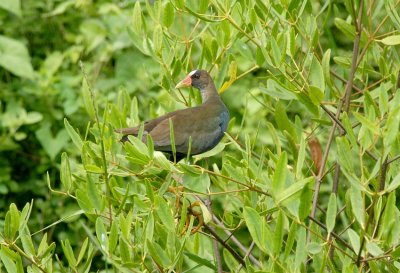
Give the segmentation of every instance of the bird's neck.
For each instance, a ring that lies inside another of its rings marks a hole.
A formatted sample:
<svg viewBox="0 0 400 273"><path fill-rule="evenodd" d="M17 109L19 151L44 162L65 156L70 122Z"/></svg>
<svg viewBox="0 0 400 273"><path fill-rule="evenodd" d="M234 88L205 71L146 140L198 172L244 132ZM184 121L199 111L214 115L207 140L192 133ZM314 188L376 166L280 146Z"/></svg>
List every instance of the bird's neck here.
<svg viewBox="0 0 400 273"><path fill-rule="evenodd" d="M204 88L200 89L200 91L202 98L202 102L203 104L210 100L215 98L219 98L218 92L217 91L215 85L211 82Z"/></svg>

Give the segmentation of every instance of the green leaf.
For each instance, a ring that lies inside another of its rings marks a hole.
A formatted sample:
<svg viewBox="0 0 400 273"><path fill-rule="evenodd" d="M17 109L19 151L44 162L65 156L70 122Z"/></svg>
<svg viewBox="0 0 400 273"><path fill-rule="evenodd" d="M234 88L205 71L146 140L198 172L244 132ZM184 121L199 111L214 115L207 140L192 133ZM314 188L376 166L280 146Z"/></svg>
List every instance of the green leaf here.
<svg viewBox="0 0 400 273"><path fill-rule="evenodd" d="M302 189L299 197L300 199L300 204L298 210L298 217L300 220L304 220L310 215L312 203L313 194L313 190L308 187L303 187L303 189Z"/></svg>
<svg viewBox="0 0 400 273"><path fill-rule="evenodd" d="M136 34L138 34L142 32L142 13L140 3L140 1L136 1L133 11L132 18L132 28Z"/></svg>
<svg viewBox="0 0 400 273"><path fill-rule="evenodd" d="M64 253L67 259L70 266L74 268L75 267L77 266L77 262L73 252L72 248L68 239L64 241L61 241L61 245Z"/></svg>
<svg viewBox="0 0 400 273"><path fill-rule="evenodd" d="M296 268L299 268L302 263L303 265L306 261L307 257L307 253L306 236L306 232L304 228L299 228L297 231L297 242L295 255L295 259L294 264Z"/></svg>
<svg viewBox="0 0 400 273"><path fill-rule="evenodd" d="M63 152L61 158L60 177L60 179L63 185L67 192L69 192L72 186L72 178L71 174L70 165L67 153Z"/></svg>
<svg viewBox="0 0 400 273"><path fill-rule="evenodd" d="M344 125L348 139L349 139L352 146L355 147L357 146L357 140L355 135L354 132L351 122L346 112L343 112L341 116L342 120L342 124Z"/></svg>
<svg viewBox="0 0 400 273"><path fill-rule="evenodd" d="M149 218L148 216L146 225L145 234L145 239L148 240L152 241L153 240L154 230L154 218L153 214L149 214Z"/></svg>
<svg viewBox="0 0 400 273"><path fill-rule="evenodd" d="M209 22L217 22L217 20L213 20L206 16L202 14L196 12L191 9L186 5L185 7L186 11L187 11L195 17L201 19L202 21Z"/></svg>
<svg viewBox="0 0 400 273"><path fill-rule="evenodd" d="M365 225L365 215L364 202L361 193L361 191L355 187L350 188L350 197L352 209L354 216L363 229L364 229Z"/></svg>
<svg viewBox="0 0 400 273"><path fill-rule="evenodd" d="M376 134L380 132L380 131L376 124L372 121L366 117L356 112L353 112L354 115L359 122L371 132Z"/></svg>
<svg viewBox="0 0 400 273"><path fill-rule="evenodd" d="M351 245L352 245L353 249L356 253L358 253L360 248L360 241L359 234L352 229L351 228L347 230L347 233L349 237Z"/></svg>
<svg viewBox="0 0 400 273"><path fill-rule="evenodd" d="M400 173L396 175L387 187L385 191L385 192L389 193L396 190L400 185Z"/></svg>
<svg viewBox="0 0 400 273"><path fill-rule="evenodd" d="M155 164L160 168L164 170L170 171L172 170L176 170L174 166L171 163L165 156L162 152L158 152L158 151L154 153L154 157L153 159Z"/></svg>
<svg viewBox="0 0 400 273"><path fill-rule="evenodd" d="M399 45L400 43L400 35L391 35L393 36L389 36L384 38L380 40L376 40L386 45L392 46L395 45Z"/></svg>
<svg viewBox="0 0 400 273"><path fill-rule="evenodd" d="M192 253L188 252L184 251L186 252L183 252L185 256L186 256L191 260L195 262L196 264L205 266L209 268L215 272L217 272L217 269L213 263L213 260L210 260L212 261L200 257Z"/></svg>
<svg viewBox="0 0 400 273"><path fill-rule="evenodd" d="M304 135L300 135L300 144L298 152L298 155L296 163L296 178L302 178L302 170L304 165L305 155L305 140L303 136Z"/></svg>
<svg viewBox="0 0 400 273"><path fill-rule="evenodd" d="M344 137L337 137L336 139L338 154L338 158L340 163L342 167L346 169L346 171L350 172L350 174L354 174L354 168L352 159L351 155L351 151L348 140Z"/></svg>
<svg viewBox="0 0 400 273"><path fill-rule="evenodd" d="M169 28L172 24L174 20L174 14L175 12L173 6L171 2L167 2L165 5L163 13L163 22L165 27Z"/></svg>
<svg viewBox="0 0 400 273"><path fill-rule="evenodd" d="M3 245L1 245L0 254L0 258L6 269L8 273L9 272L23 273L24 271L22 265L22 260L19 254L15 252Z"/></svg>
<svg viewBox="0 0 400 273"><path fill-rule="evenodd" d="M204 173L199 175L187 174L183 175L183 179L185 187L195 192L199 193L203 193L205 194L209 192L210 184L210 179L208 174L207 173Z"/></svg>
<svg viewBox="0 0 400 273"><path fill-rule="evenodd" d="M331 81L330 70L330 61L331 49L328 49L324 54L321 62L323 73L325 80L328 85L332 85Z"/></svg>
<svg viewBox="0 0 400 273"><path fill-rule="evenodd" d="M200 202L200 206L202 213L204 223L207 224L212 220L212 216L210 212L206 206L205 206L203 202Z"/></svg>
<svg viewBox="0 0 400 273"><path fill-rule="evenodd" d="M151 257L155 262L165 268L166 267L171 263L171 260L169 259L167 254L163 248L161 248L161 246L155 242L152 242L148 240L147 239L146 244L147 246Z"/></svg>
<svg viewBox="0 0 400 273"><path fill-rule="evenodd" d="M50 78L56 73L63 63L64 57L64 55L58 51L55 51L47 56L45 60L42 64L40 70L40 72L46 75L46 77Z"/></svg>
<svg viewBox="0 0 400 273"><path fill-rule="evenodd" d="M155 201L156 211L158 216L163 224L165 228L172 232L175 230L175 226L174 219L171 212L170 207L163 197L159 196L155 196Z"/></svg>
<svg viewBox="0 0 400 273"><path fill-rule="evenodd" d="M276 40L275 39L272 35L270 38L272 51L272 58L274 61L274 65L278 67L281 65L281 52Z"/></svg>
<svg viewBox="0 0 400 273"><path fill-rule="evenodd" d="M153 40L152 38L153 44L153 48L156 53L160 55L163 45L163 37L164 35L162 27L159 25L158 25L154 28L153 33Z"/></svg>
<svg viewBox="0 0 400 273"><path fill-rule="evenodd" d="M400 246L397 246L392 252L391 254L393 258L394 259L398 259L400 256Z"/></svg>
<svg viewBox="0 0 400 273"><path fill-rule="evenodd" d="M2 8L10 12L15 14L16 15L21 18L22 13L21 12L21 4L20 0L1 0L0 3L0 8Z"/></svg>
<svg viewBox="0 0 400 273"><path fill-rule="evenodd" d="M258 87L259 90L264 93L273 98L285 100L297 100L297 98L294 91L289 89L288 88L288 87L281 84L277 82L273 79L268 79L267 82L267 87Z"/></svg>
<svg viewBox="0 0 400 273"><path fill-rule="evenodd" d="M295 128L294 130L294 125L290 121L287 115L286 110L287 110L285 105L283 103L279 102L278 102L276 106L275 113L275 119L280 130L281 129L282 131L285 130L296 140L297 140L297 134Z"/></svg>
<svg viewBox="0 0 400 273"><path fill-rule="evenodd" d="M304 92L300 92L302 93L296 93L296 96L299 101L305 106L310 113L318 117L319 117L319 107L314 104L311 100L309 95Z"/></svg>
<svg viewBox="0 0 400 273"><path fill-rule="evenodd" d="M83 35L84 40L86 47L86 51L89 52L93 51L96 48L103 43L107 36L107 29L103 21L98 19L85 19L80 25L80 31Z"/></svg>
<svg viewBox="0 0 400 273"><path fill-rule="evenodd" d="M80 263L82 260L85 254L88 244L88 238L89 240L88 236L84 241L79 252L78 256L77 263Z"/></svg>
<svg viewBox="0 0 400 273"><path fill-rule="evenodd" d="M334 21L335 24L338 29L350 39L354 39L355 35L355 27L351 25L347 22L344 20L340 18L335 18Z"/></svg>
<svg viewBox="0 0 400 273"><path fill-rule="evenodd" d="M95 182L94 179L95 176L90 174L87 174L86 178L87 186L86 191L87 189L87 194L91 203L96 210L98 212L102 212L102 211L104 207L104 199L101 198L101 192L97 187ZM96 182L98 183L98 181L96 178Z"/></svg>
<svg viewBox="0 0 400 273"><path fill-rule="evenodd" d="M44 17L48 17L57 15L65 13L69 8L74 6L75 4L75 0L66 0L57 5L52 11L43 15Z"/></svg>
<svg viewBox="0 0 400 273"><path fill-rule="evenodd" d="M310 89L312 85L313 86L317 87L321 92L323 97L323 92L325 89L325 84L324 73L322 67L320 63L316 57L313 57L311 64L310 69L309 79L311 84Z"/></svg>
<svg viewBox="0 0 400 273"><path fill-rule="evenodd" d="M82 150L83 142L79 135L75 130L70 124L67 119L68 118L64 118L64 125L66 129L68 134L72 140L75 145L79 150L80 151Z"/></svg>
<svg viewBox="0 0 400 273"><path fill-rule="evenodd" d="M293 246L296 238L297 228L297 223L294 221L293 221L290 226L290 227L286 241L284 253L285 260L286 260L293 250Z"/></svg>
<svg viewBox="0 0 400 273"><path fill-rule="evenodd" d="M87 78L83 78L82 83L82 95L85 108L87 112L92 120L95 120L95 110L94 105L92 99L93 99L89 85L86 79Z"/></svg>
<svg viewBox="0 0 400 273"><path fill-rule="evenodd" d="M315 242L309 242L311 243L307 244L307 252L313 255L318 254L320 254L322 249L322 245Z"/></svg>
<svg viewBox="0 0 400 273"><path fill-rule="evenodd" d="M285 202L289 202L299 194L303 188L304 187L308 184L315 181L315 178L313 177L309 177L304 179L303 179L291 185L284 190L278 195L276 197L276 202L279 203Z"/></svg>
<svg viewBox="0 0 400 273"><path fill-rule="evenodd" d="M31 237L32 237L28 228L29 227L26 227L20 231L20 237L23 247L24 252L28 255L31 256L36 256L36 251Z"/></svg>
<svg viewBox="0 0 400 273"><path fill-rule="evenodd" d="M287 155L285 151L284 151L279 158L275 168L275 170L272 181L272 186L271 190L275 195L279 195L286 185L286 174L288 170L287 169Z"/></svg>
<svg viewBox="0 0 400 273"><path fill-rule="evenodd" d="M384 0L385 5L385 9L391 20L394 26L398 29L400 29L400 17L397 11L397 5L395 2L395 1L386 0L385 2Z"/></svg>
<svg viewBox="0 0 400 273"><path fill-rule="evenodd" d="M385 252L374 242L367 242L366 245L366 247L369 253L373 255L371 256L375 256L374 257L382 255Z"/></svg>
<svg viewBox="0 0 400 273"><path fill-rule="evenodd" d="M124 263L128 263L132 262L132 260L130 250L130 245L129 247L125 240L121 239L123 238L121 236L119 239L119 248L121 259Z"/></svg>
<svg viewBox="0 0 400 273"><path fill-rule="evenodd" d="M331 233L334 228L336 219L337 207L336 194L332 193L331 193L329 200L328 205L326 216L326 225L328 233Z"/></svg>
<svg viewBox="0 0 400 273"><path fill-rule="evenodd" d="M292 27L290 28L289 39L289 49L291 57L293 57L295 56L298 49L297 47L296 36L296 32L294 27Z"/></svg>
<svg viewBox="0 0 400 273"><path fill-rule="evenodd" d="M18 232L21 221L20 217L21 217L19 212L14 202L13 204L10 204L9 210L6 214L4 225L4 234L7 239L11 241L13 241L16 234Z"/></svg>
<svg viewBox="0 0 400 273"><path fill-rule="evenodd" d="M279 210L278 215L276 221L275 231L273 234L273 248L275 255L277 255L278 256L283 245L282 242L283 244L284 220L284 216L281 210L280 212Z"/></svg>
<svg viewBox="0 0 400 273"><path fill-rule="evenodd" d="M47 233L45 233L38 248L38 257L42 259L43 260L49 259L53 256L56 245L54 242L49 245L47 243L48 238L47 237Z"/></svg>
<svg viewBox="0 0 400 273"><path fill-rule="evenodd" d="M261 217L260 216L256 210L250 207L244 207L243 212L243 217L245 221L251 236L255 243L262 251L266 252L265 243L265 237L263 233L263 228L264 224Z"/></svg>
<svg viewBox="0 0 400 273"><path fill-rule="evenodd" d="M19 41L6 36L0 35L0 66L18 76L30 79L34 79L34 71L30 59L29 53L25 45Z"/></svg>
<svg viewBox="0 0 400 273"><path fill-rule="evenodd" d="M100 245L103 250L107 250L108 248L108 240L107 231L104 224L102 217L97 217L95 226L96 232L96 236Z"/></svg>
<svg viewBox="0 0 400 273"><path fill-rule="evenodd" d="M84 167L87 172L87 173L98 174L103 174L104 172L104 170L100 167L96 165L90 164L84 164Z"/></svg>
<svg viewBox="0 0 400 273"><path fill-rule="evenodd" d="M34 133L41 144L44 150L50 158L51 159L53 160L68 142L68 134L66 130L64 129L59 130L56 136L54 138L52 133L51 131L50 124L51 123L42 123L42 126Z"/></svg>
<svg viewBox="0 0 400 273"><path fill-rule="evenodd" d="M323 91L316 86L311 85L310 87L309 85L309 95L311 100L314 105L319 106L324 98L324 96Z"/></svg>
<svg viewBox="0 0 400 273"><path fill-rule="evenodd" d="M82 190L78 189L76 192L76 196L79 207L86 213L93 213L93 209L94 210L90 200L86 192Z"/></svg>
<svg viewBox="0 0 400 273"><path fill-rule="evenodd" d="M43 115L41 113L37 112L28 112L24 120L24 123L27 124L33 124L38 122L42 120L43 119Z"/></svg>
<svg viewBox="0 0 400 273"><path fill-rule="evenodd" d="M394 107L391 107L387 117L387 121L384 127L383 132L384 132L383 137L384 146L386 149L390 149L391 145L393 145L393 144L398 136L399 131L400 119L400 106L396 103Z"/></svg>

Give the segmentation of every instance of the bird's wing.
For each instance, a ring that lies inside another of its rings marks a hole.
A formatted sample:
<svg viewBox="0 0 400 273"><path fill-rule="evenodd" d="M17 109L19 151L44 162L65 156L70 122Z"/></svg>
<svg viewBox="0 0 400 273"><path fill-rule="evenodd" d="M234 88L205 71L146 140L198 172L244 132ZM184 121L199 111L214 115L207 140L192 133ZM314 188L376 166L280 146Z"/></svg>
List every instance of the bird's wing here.
<svg viewBox="0 0 400 273"><path fill-rule="evenodd" d="M148 120L144 122L144 134L146 134L153 130L153 128L157 126L162 120L167 119L171 116L178 111L175 111L154 119ZM116 129L115 131L124 135L132 135L137 136L139 132L141 125L138 125L138 126L126 128Z"/></svg>
<svg viewBox="0 0 400 273"><path fill-rule="evenodd" d="M181 114L176 114L168 117L157 123L157 124L149 133L153 140L155 146L160 148L163 147L167 148L171 146L170 131L170 119L174 129L174 138L176 146L182 145L186 139L185 135L180 132L180 128L185 128L185 126L180 123L184 122L182 118L178 118Z"/></svg>

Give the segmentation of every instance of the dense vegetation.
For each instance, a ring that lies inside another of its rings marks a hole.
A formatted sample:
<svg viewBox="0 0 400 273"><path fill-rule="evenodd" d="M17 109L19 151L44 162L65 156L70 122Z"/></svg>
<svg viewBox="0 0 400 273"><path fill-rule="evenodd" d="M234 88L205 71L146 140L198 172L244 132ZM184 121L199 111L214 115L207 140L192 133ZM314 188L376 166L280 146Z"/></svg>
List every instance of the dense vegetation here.
<svg viewBox="0 0 400 273"><path fill-rule="evenodd" d="M174 0L168 1L0 0L0 272L253 272L398 272L400 268L399 188L400 184L400 72L400 0L348 0L330 1L284 0L280 1L244 0L239 1L205 0L196 1ZM231 114L228 132L222 142L210 152L176 163L134 138L123 146L113 129L134 125L173 110L199 104L201 98L196 90L174 90L175 84L194 68L208 69ZM205 223L198 232L191 234L201 220Z"/></svg>

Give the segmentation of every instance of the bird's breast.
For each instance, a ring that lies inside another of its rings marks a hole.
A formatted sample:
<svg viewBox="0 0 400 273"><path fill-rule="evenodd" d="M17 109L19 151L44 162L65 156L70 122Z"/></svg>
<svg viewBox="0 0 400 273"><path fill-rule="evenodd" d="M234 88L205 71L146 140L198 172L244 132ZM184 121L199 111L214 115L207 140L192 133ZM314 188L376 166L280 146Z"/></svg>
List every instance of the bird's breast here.
<svg viewBox="0 0 400 273"><path fill-rule="evenodd" d="M203 130L199 130L196 134L195 132L191 135L192 141L191 148L192 146L192 155L203 153L210 150L216 146L220 141L223 137L228 125L229 119L229 113L225 106L221 112L215 115L211 115L207 118L201 121L204 125Z"/></svg>

